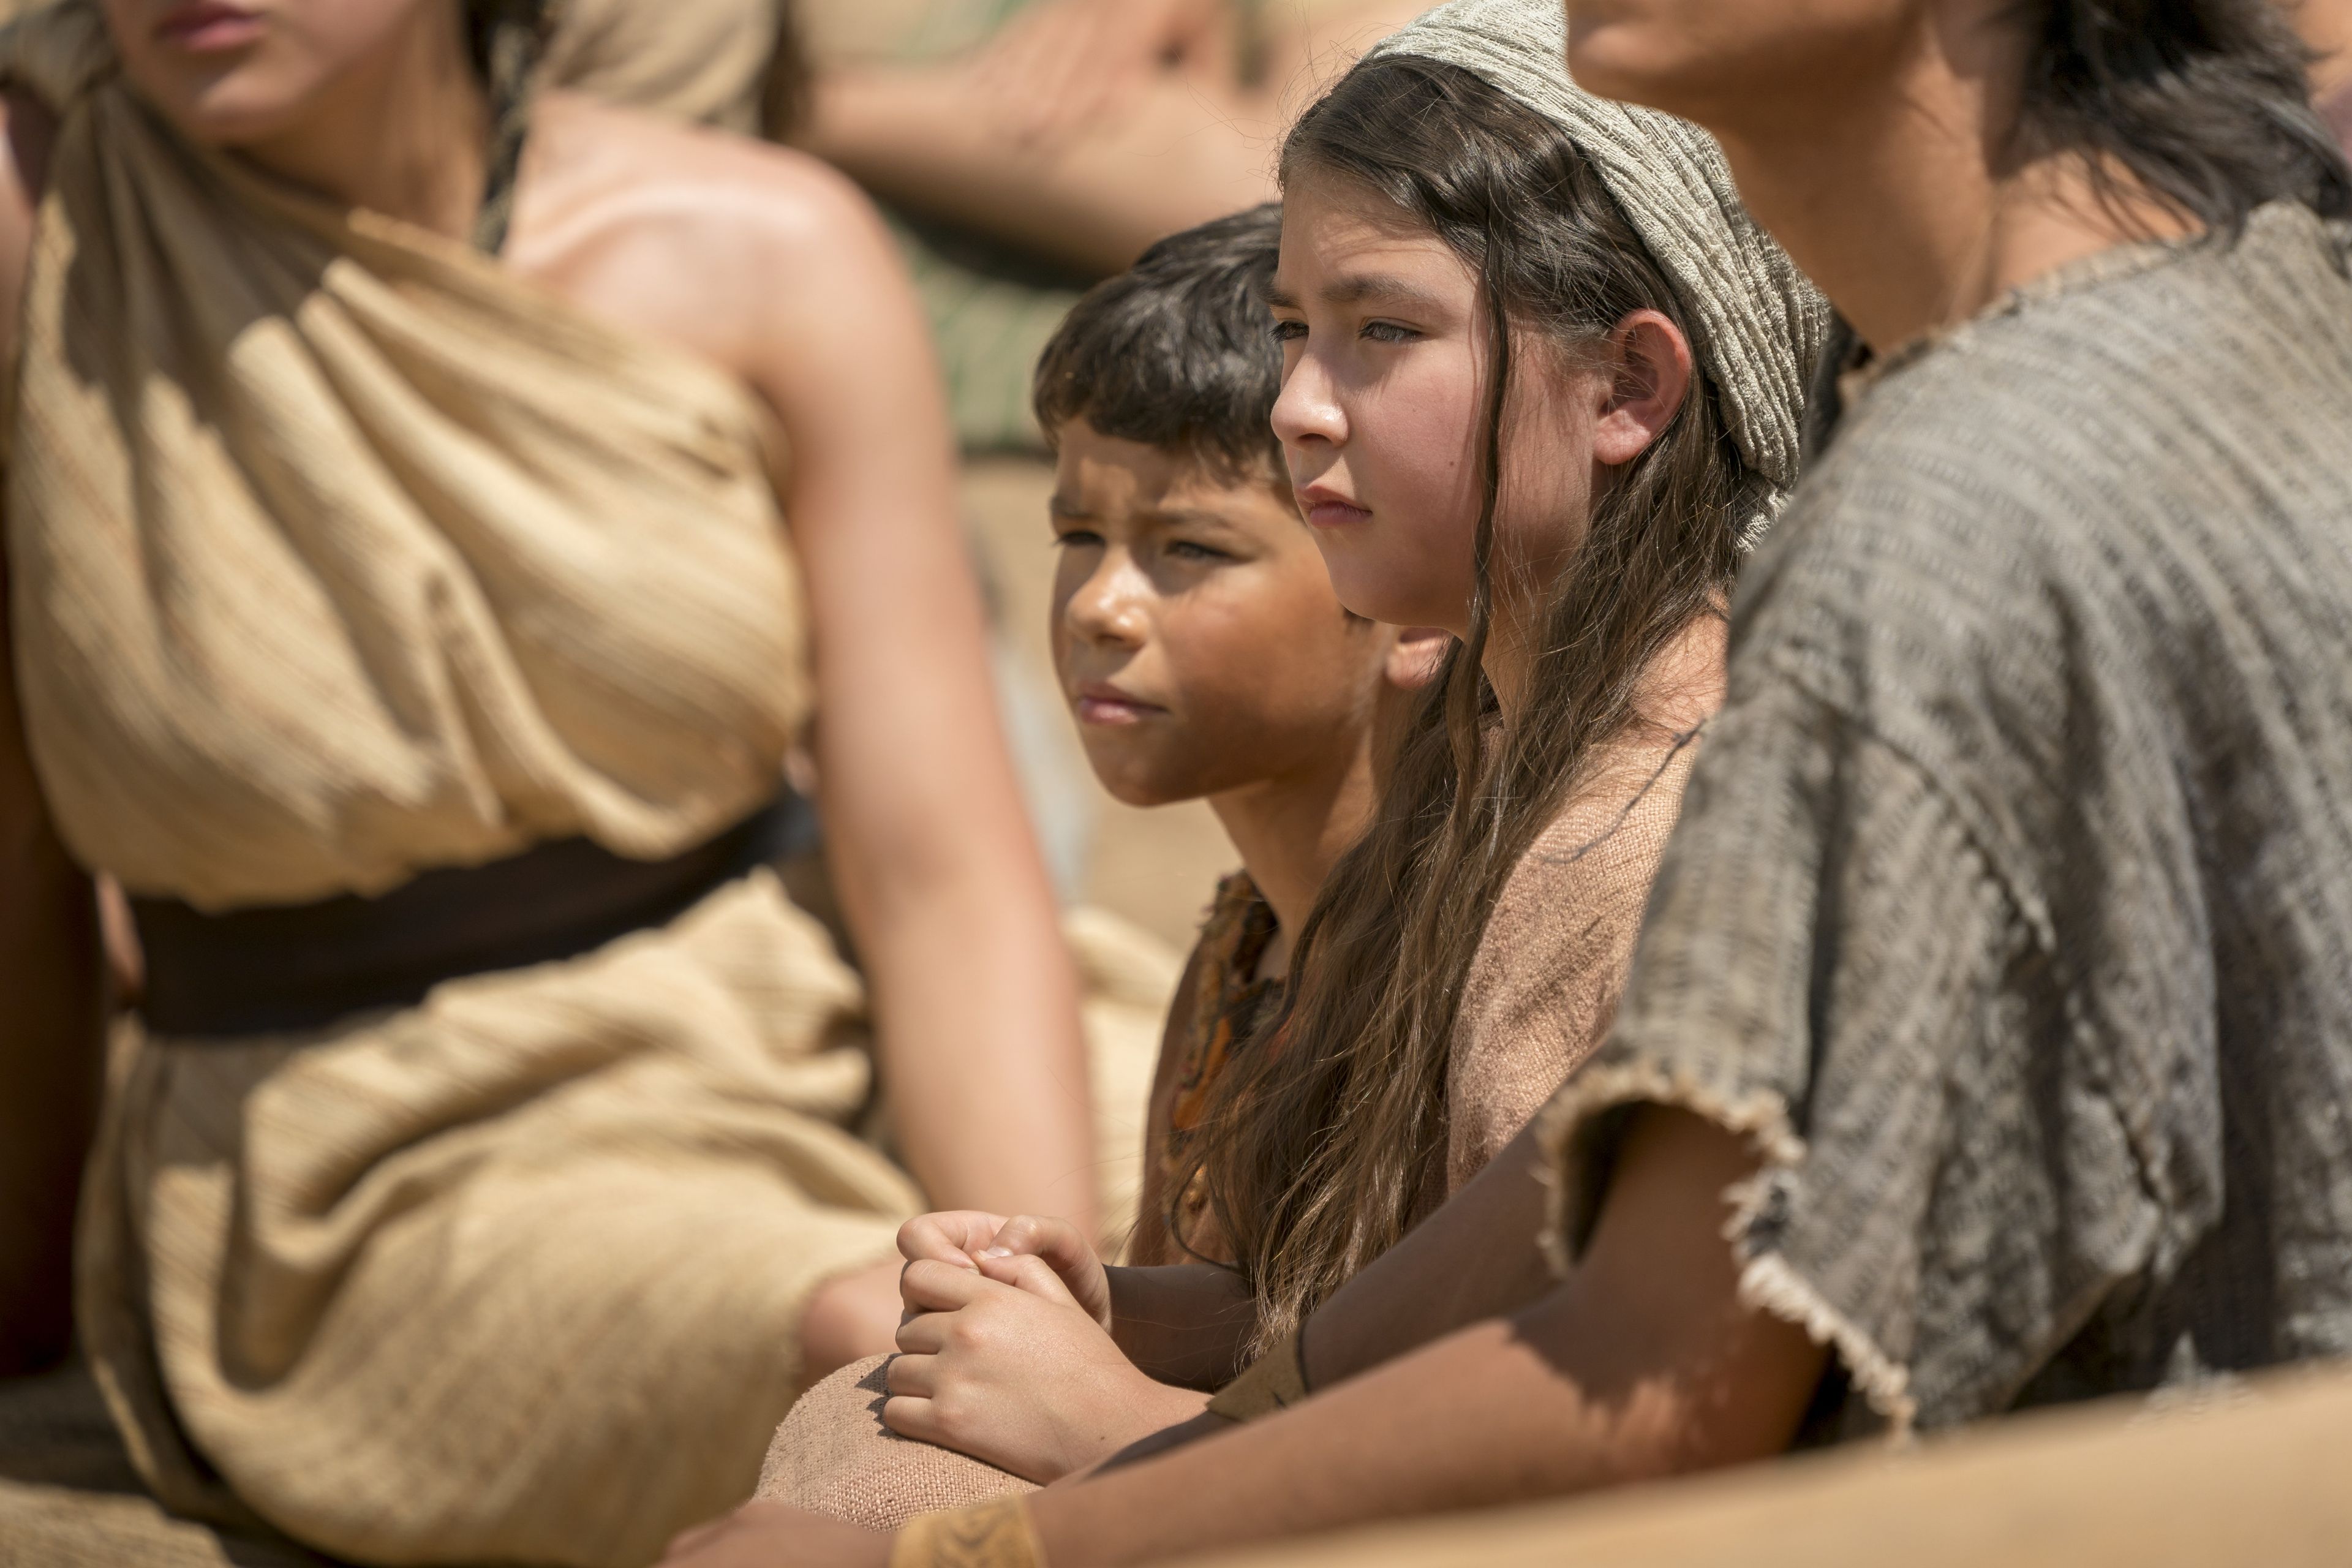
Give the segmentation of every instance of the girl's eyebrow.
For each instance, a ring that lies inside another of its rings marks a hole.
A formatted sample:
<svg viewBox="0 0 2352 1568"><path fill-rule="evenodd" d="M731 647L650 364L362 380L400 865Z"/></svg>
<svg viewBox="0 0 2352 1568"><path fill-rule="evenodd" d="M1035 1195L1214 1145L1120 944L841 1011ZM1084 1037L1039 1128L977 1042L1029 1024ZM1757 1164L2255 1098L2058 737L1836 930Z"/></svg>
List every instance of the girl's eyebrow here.
<svg viewBox="0 0 2352 1568"><path fill-rule="evenodd" d="M1374 273L1348 274L1331 280L1318 291L1323 302L1337 305L1356 304L1373 300L1423 310L1443 310L1444 302L1438 294L1394 274ZM1277 282L1268 284L1264 297L1271 309L1299 309L1297 297Z"/></svg>

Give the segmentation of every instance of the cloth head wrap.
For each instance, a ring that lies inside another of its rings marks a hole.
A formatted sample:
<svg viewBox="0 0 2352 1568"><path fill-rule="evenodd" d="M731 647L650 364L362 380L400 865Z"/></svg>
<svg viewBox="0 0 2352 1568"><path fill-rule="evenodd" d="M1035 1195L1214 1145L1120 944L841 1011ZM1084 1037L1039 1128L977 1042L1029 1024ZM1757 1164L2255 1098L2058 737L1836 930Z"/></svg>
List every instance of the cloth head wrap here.
<svg viewBox="0 0 2352 1568"><path fill-rule="evenodd" d="M1733 522L1744 549L1760 538L1798 475L1804 395L1827 328L1828 308L1784 252L1746 213L1718 145L1703 130L1664 113L1596 98L1575 86L1567 70L1565 18L1560 0L1452 0L1379 44L1366 58L1422 57L1464 68L1560 125L1590 160L1674 288L1699 371L1716 388L1724 419L1750 471Z"/></svg>

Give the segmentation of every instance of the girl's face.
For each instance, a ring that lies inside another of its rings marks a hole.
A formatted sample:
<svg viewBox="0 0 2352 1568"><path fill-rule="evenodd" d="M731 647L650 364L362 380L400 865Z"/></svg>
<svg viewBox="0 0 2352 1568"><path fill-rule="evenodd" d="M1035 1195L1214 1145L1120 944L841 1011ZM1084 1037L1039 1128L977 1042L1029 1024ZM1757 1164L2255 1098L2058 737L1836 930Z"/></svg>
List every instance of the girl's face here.
<svg viewBox="0 0 2352 1568"><path fill-rule="evenodd" d="M370 68L422 43L435 29L457 27L457 0L102 0L105 19L131 85L184 136L206 146L238 146L266 140L306 120L334 93Z"/></svg>
<svg viewBox="0 0 2352 1568"><path fill-rule="evenodd" d="M1359 615L1391 624L1434 626L1466 637L1473 593L1488 356L1486 313L1475 273L1442 240L1359 186L1307 174L1286 186L1280 256L1272 300L1285 359L1285 383L1273 416L1301 510L1312 528L1341 603ZM1491 575L1501 613L1510 583L1548 581L1581 542L1589 519L1594 473L1593 426L1607 401L1608 378L1598 371L1568 370L1560 353L1521 334L1504 425L1504 476L1496 512Z"/></svg>

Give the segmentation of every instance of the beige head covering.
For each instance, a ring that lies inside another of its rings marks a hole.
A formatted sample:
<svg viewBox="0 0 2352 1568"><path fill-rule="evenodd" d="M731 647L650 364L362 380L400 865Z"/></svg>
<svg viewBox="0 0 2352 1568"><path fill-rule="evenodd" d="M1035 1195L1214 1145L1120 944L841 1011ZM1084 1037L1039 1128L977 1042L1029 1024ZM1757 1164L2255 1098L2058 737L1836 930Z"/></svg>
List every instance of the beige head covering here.
<svg viewBox="0 0 2352 1568"><path fill-rule="evenodd" d="M1743 548L1759 539L1798 475L1804 391L1825 333L1828 308L1784 252L1747 214L1717 144L1701 129L1663 113L1598 99L1578 88L1567 73L1565 16L1559 0L1452 0L1378 45L1366 58L1412 55L1465 68L1561 125L1588 155L1675 289L1701 372L1715 384L1730 433L1757 477L1736 521Z"/></svg>

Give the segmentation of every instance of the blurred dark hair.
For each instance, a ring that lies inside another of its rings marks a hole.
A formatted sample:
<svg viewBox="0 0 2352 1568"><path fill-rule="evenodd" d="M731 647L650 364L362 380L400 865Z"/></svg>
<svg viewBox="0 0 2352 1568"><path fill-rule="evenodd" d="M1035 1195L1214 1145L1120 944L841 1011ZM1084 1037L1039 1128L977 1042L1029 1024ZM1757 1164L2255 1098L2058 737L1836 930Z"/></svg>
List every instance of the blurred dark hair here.
<svg viewBox="0 0 2352 1568"><path fill-rule="evenodd" d="M1081 417L1103 436L1181 451L1229 476L1284 478L1286 470L1270 421L1281 380L1282 363L1265 300L1278 254L1281 208L1271 202L1187 230L1155 243L1129 270L1094 286L1068 314L1042 353L1033 382L1033 407L1050 444L1066 421Z"/></svg>
<svg viewBox="0 0 2352 1568"><path fill-rule="evenodd" d="M1477 274L1488 356L1482 394L1481 505L1468 636L1453 648L1397 749L1368 834L1334 866L1295 945L1284 1011L1219 1074L1187 1169L1169 1187L1181 1194L1200 1172L1213 1215L1256 1300L1258 1344L1270 1344L1402 1236L1444 1193L1448 1139L1445 1089L1462 990L1504 884L1613 741L1643 725L1644 679L1675 639L1726 601L1738 563L1733 512L1746 469L1708 378L1699 374L1668 427L1595 499L1586 539L1565 567L1544 582L1495 582L1492 543L1515 384L1533 394L1518 406L1540 410L1544 386L1588 364L1627 315L1654 309L1693 335L1674 288L1595 167L1561 125L1465 68L1402 54L1361 61L1299 120L1282 153L1285 189L1311 178L1360 190L1444 243ZM1537 608L1528 690L1507 725L1481 665L1497 588Z"/></svg>
<svg viewBox="0 0 2352 1568"><path fill-rule="evenodd" d="M2029 63L2015 152L2025 158L2074 150L2091 159L2094 177L2112 195L2116 174L2129 174L2163 203L2219 234L2234 236L2255 207L2280 199L2298 201L2327 218L2352 218L2352 169L2309 101L2308 53L2276 0L2020 0L2019 18L2035 28L2039 41Z"/></svg>

